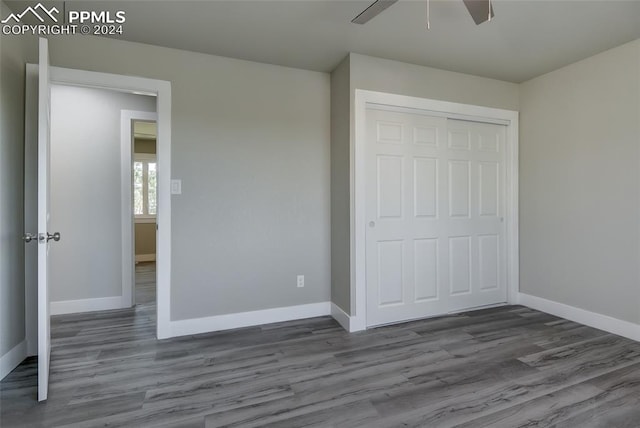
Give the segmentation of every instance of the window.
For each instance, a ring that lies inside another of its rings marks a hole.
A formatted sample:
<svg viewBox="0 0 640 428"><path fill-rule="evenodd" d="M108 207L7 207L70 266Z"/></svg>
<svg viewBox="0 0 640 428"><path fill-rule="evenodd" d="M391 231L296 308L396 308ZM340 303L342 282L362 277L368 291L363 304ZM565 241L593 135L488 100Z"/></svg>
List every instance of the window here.
<svg viewBox="0 0 640 428"><path fill-rule="evenodd" d="M156 190L157 182L157 167L156 156L151 154L135 154L133 165L133 179L134 213L136 220L145 221L155 221L157 210L157 194Z"/></svg>

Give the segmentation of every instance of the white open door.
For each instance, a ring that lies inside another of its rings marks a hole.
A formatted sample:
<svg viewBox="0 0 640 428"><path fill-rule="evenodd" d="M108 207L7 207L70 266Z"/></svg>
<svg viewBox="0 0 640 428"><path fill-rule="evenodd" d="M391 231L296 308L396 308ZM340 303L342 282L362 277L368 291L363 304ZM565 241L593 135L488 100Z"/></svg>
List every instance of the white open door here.
<svg viewBox="0 0 640 428"><path fill-rule="evenodd" d="M38 401L47 400L48 390L50 351L50 322L48 276L48 263L49 239L59 240L59 234L51 235L48 228L50 213L49 177L50 153L50 89L48 43L46 39L40 37L39 42L38 127Z"/></svg>

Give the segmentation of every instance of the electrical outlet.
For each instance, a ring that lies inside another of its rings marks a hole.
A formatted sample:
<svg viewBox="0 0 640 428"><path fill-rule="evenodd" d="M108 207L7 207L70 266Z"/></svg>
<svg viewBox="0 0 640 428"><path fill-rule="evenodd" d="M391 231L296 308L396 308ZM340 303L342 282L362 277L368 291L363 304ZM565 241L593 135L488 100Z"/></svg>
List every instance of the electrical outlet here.
<svg viewBox="0 0 640 428"><path fill-rule="evenodd" d="M298 275L297 278L297 287L300 288L304 287L304 275Z"/></svg>

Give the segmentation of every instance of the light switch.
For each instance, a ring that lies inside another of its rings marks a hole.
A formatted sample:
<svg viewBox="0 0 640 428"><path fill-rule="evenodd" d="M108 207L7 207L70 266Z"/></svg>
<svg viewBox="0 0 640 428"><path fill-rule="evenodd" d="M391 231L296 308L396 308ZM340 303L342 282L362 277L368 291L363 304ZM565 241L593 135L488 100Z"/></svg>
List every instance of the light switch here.
<svg viewBox="0 0 640 428"><path fill-rule="evenodd" d="M181 194L181 180L179 179L172 179L171 182L171 193L174 194Z"/></svg>

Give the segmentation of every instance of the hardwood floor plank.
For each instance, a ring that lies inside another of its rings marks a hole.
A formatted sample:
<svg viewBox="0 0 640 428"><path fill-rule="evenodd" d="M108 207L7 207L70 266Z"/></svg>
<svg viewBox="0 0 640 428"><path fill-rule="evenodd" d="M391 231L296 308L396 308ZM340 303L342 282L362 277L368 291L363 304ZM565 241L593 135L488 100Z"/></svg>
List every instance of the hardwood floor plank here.
<svg viewBox="0 0 640 428"><path fill-rule="evenodd" d="M487 428L499 426L510 427L548 427L567 419L580 412L584 406L590 406L602 393L601 389L585 384L578 384L525 402L479 418L475 418L465 423L455 426L461 428Z"/></svg>
<svg viewBox="0 0 640 428"><path fill-rule="evenodd" d="M574 386L615 370L612 366L614 363L599 365L582 364L578 360L573 368L566 367L556 370L545 370L510 381L488 381L467 385L444 386L436 381L403 390L398 394L391 394L382 400L373 400L374 405L386 418L381 420L377 426L393 425L399 422L408 426L448 426L464 423L491 413L512 407L558 391L569 386Z"/></svg>
<svg viewBox="0 0 640 428"><path fill-rule="evenodd" d="M640 419L640 397L637 391L623 396L617 396L613 399L599 400L596 398L583 412L563 420L552 426L556 428L584 427L597 428L638 428ZM611 393L608 398L614 396Z"/></svg>
<svg viewBox="0 0 640 428"><path fill-rule="evenodd" d="M342 428L363 427L377 420L379 416L375 409L368 400L364 400L343 405L337 408L330 408L320 410L262 425L262 428L296 428L300 427L317 428ZM215 426L215 415L207 418L210 422L206 426Z"/></svg>
<svg viewBox="0 0 640 428"><path fill-rule="evenodd" d="M520 358L521 361L531 366L542 370L551 368L556 369L564 367L571 367L580 364L584 366L590 365L609 364L621 364L632 361L637 361L640 356L640 343L636 342L610 334L607 334L578 342L525 356Z"/></svg>
<svg viewBox="0 0 640 428"><path fill-rule="evenodd" d="M617 427L622 426L637 427L640 422L640 396L637 391L640 384L640 364L636 363L619 370L615 370L581 383L504 410L473 420L466 424L460 425L465 427L504 426L563 426L567 427L598 426ZM578 394L579 388L593 388L593 394Z"/></svg>

